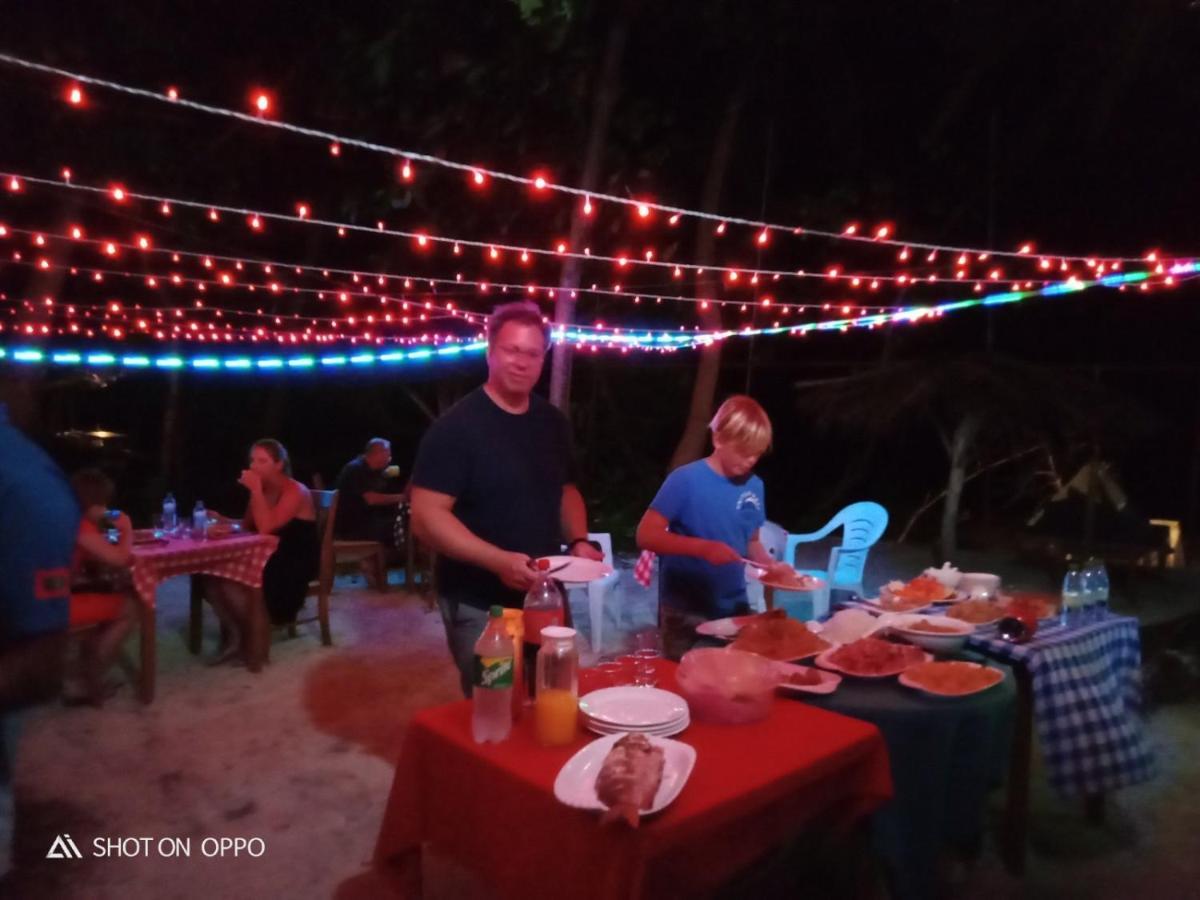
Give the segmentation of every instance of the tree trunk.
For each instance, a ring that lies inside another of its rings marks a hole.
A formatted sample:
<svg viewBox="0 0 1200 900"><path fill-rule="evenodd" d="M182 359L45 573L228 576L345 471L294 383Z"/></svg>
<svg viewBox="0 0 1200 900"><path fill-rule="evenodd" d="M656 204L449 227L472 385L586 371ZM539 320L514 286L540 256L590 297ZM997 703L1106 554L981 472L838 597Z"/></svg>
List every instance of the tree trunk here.
<svg viewBox="0 0 1200 900"><path fill-rule="evenodd" d="M957 550L957 522L963 487L966 479L966 469L970 450L978 430L979 421L976 417L968 415L958 422L950 442L950 469L941 525L941 553L940 558L944 561L953 561Z"/></svg>
<svg viewBox="0 0 1200 900"><path fill-rule="evenodd" d="M688 413L683 432L670 461L669 471L697 459L704 453L708 424L712 416L721 361L721 345L718 341L700 350ZM702 212L717 213L724 180L729 166L739 119L750 85L750 72L753 67L748 66L734 91L729 96L720 128L714 140L703 191ZM694 257L696 265L706 270L696 277L696 299L717 297L719 286L710 274L714 243L714 229L710 222L698 222ZM720 330L722 324L718 305L712 304L707 310L698 308L701 325L707 331Z"/></svg>
<svg viewBox="0 0 1200 900"><path fill-rule="evenodd" d="M171 371L168 376L167 393L165 398L160 445L160 454L159 467L166 484L171 485L176 474L180 401L180 375L178 371Z"/></svg>
<svg viewBox="0 0 1200 900"><path fill-rule="evenodd" d="M632 0L626 0L621 5L609 30L604 58L597 86L584 163L579 186L586 191L595 191L599 181L605 141L608 133L612 110L619 92L621 60L627 40L633 5ZM560 341L553 347L550 384L550 402L565 412L569 406L572 364L572 347L567 341ZM555 326L567 327L573 324L576 304L574 295L580 284L582 267L578 257L568 257L564 264L555 305ZM577 252L585 243L591 229L592 218L584 214L581 200L574 203L568 241L572 252Z"/></svg>

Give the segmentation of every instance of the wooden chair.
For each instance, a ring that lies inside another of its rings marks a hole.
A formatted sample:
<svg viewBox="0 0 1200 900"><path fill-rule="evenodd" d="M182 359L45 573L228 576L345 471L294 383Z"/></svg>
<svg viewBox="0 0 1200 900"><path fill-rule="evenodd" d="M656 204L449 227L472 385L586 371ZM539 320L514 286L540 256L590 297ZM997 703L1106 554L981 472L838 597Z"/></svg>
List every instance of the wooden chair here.
<svg viewBox="0 0 1200 900"><path fill-rule="evenodd" d="M334 538L334 529L338 499L336 490L328 491L312 490L320 551L317 579L310 584L308 596L317 596L317 611L315 616L298 620L289 627L289 636L296 636L295 625L315 621L320 623L322 645L332 645L332 639L329 622L329 600L337 567L341 563L369 560L373 563L378 590L386 590L387 581L386 548L380 542L365 540L347 540Z"/></svg>

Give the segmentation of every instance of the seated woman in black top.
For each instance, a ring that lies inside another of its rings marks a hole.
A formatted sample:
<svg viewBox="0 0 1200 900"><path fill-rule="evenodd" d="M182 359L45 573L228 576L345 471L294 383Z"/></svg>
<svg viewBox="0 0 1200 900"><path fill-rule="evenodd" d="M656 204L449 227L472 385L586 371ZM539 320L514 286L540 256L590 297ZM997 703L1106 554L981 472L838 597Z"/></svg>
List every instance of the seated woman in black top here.
<svg viewBox="0 0 1200 900"><path fill-rule="evenodd" d="M316 577L319 557L314 504L308 488L291 477L290 463L286 449L275 439L262 439L251 445L249 467L241 473L239 481L250 493L242 525L248 530L278 535L279 544L264 568L262 591L270 621L277 625L291 623L304 603L309 582ZM226 628L228 640L218 662L240 657L249 623L251 595L243 586L223 579L211 579L207 595Z"/></svg>

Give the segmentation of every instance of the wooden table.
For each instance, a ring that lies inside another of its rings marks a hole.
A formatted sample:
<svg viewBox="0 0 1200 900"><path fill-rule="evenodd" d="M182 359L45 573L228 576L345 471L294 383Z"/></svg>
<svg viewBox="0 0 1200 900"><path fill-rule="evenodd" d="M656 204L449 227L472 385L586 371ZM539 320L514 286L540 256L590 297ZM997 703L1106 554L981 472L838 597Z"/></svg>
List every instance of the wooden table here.
<svg viewBox="0 0 1200 900"><path fill-rule="evenodd" d="M251 671L259 671L267 658L269 635L265 606L261 599L262 571L279 542L275 536L250 533L219 539L172 538L163 543L135 545L131 565L132 582L139 602L141 667L140 697L146 704L153 700L155 688L156 654L156 597L158 584L164 579L180 575L192 575L191 615L197 618L200 600L195 575L209 575L238 582L256 591L256 601L252 605L252 633L248 638ZM191 651L198 652L199 647L193 646Z"/></svg>
<svg viewBox="0 0 1200 900"><path fill-rule="evenodd" d="M1105 793L1152 778L1156 770L1155 758L1140 722L1140 644L1137 619L1109 614L1103 619L1063 628L1047 621L1029 643L1013 644L998 639L992 631L980 630L967 641L970 648L1012 666L1018 691L1017 712L1010 766L1002 852L1007 867L1016 874L1024 873L1028 825L1032 743L1036 732L1041 747L1048 780L1060 795L1083 799L1089 819L1102 818Z"/></svg>

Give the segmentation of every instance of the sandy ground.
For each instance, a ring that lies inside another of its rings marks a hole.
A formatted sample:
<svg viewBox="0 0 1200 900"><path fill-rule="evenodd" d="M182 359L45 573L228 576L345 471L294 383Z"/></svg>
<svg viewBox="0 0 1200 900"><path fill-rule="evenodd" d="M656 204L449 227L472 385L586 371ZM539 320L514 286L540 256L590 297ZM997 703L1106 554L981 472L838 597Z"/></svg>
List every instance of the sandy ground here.
<svg viewBox="0 0 1200 900"><path fill-rule="evenodd" d="M159 694L153 706L142 707L128 686L102 710L47 708L28 716L17 759L18 829L17 870L0 885L0 897L61 898L364 897L384 894L368 868L390 783L391 767L408 719L419 708L457 698L456 679L445 649L439 616L398 586L383 595L341 582L333 603L334 648L321 647L313 624L292 641L277 633L268 669L258 677L236 667L208 667L185 651L186 581L164 584L159 600ZM1124 791L1112 800L1108 825L1097 829L1084 824L1081 810L1041 790L1036 794L1030 872L1022 882L1005 874L991 847L972 868L955 872L953 896L977 898L1098 898L1139 896L1148 900L1200 897L1200 805L1200 707L1193 704L1160 707L1148 723L1161 755L1163 774L1154 783ZM655 590L639 589L626 574L621 619L607 619L605 651L616 650L630 631L653 623ZM1168 579L1119 604L1156 621L1195 607L1197 594ZM466 875L434 859L426 878L431 898L481 894ZM908 548L880 548L868 573L868 585L928 561ZM95 838L154 838L150 856L93 858ZM260 838L266 846L262 856L203 856L205 839ZM86 856L81 860L45 859L52 841L67 832ZM156 843L164 837L191 839L191 857L161 858ZM1021 586L1042 586L1045 577L1009 561ZM215 649L215 623L207 617L206 652ZM576 605L576 618L587 631L585 608Z"/></svg>

